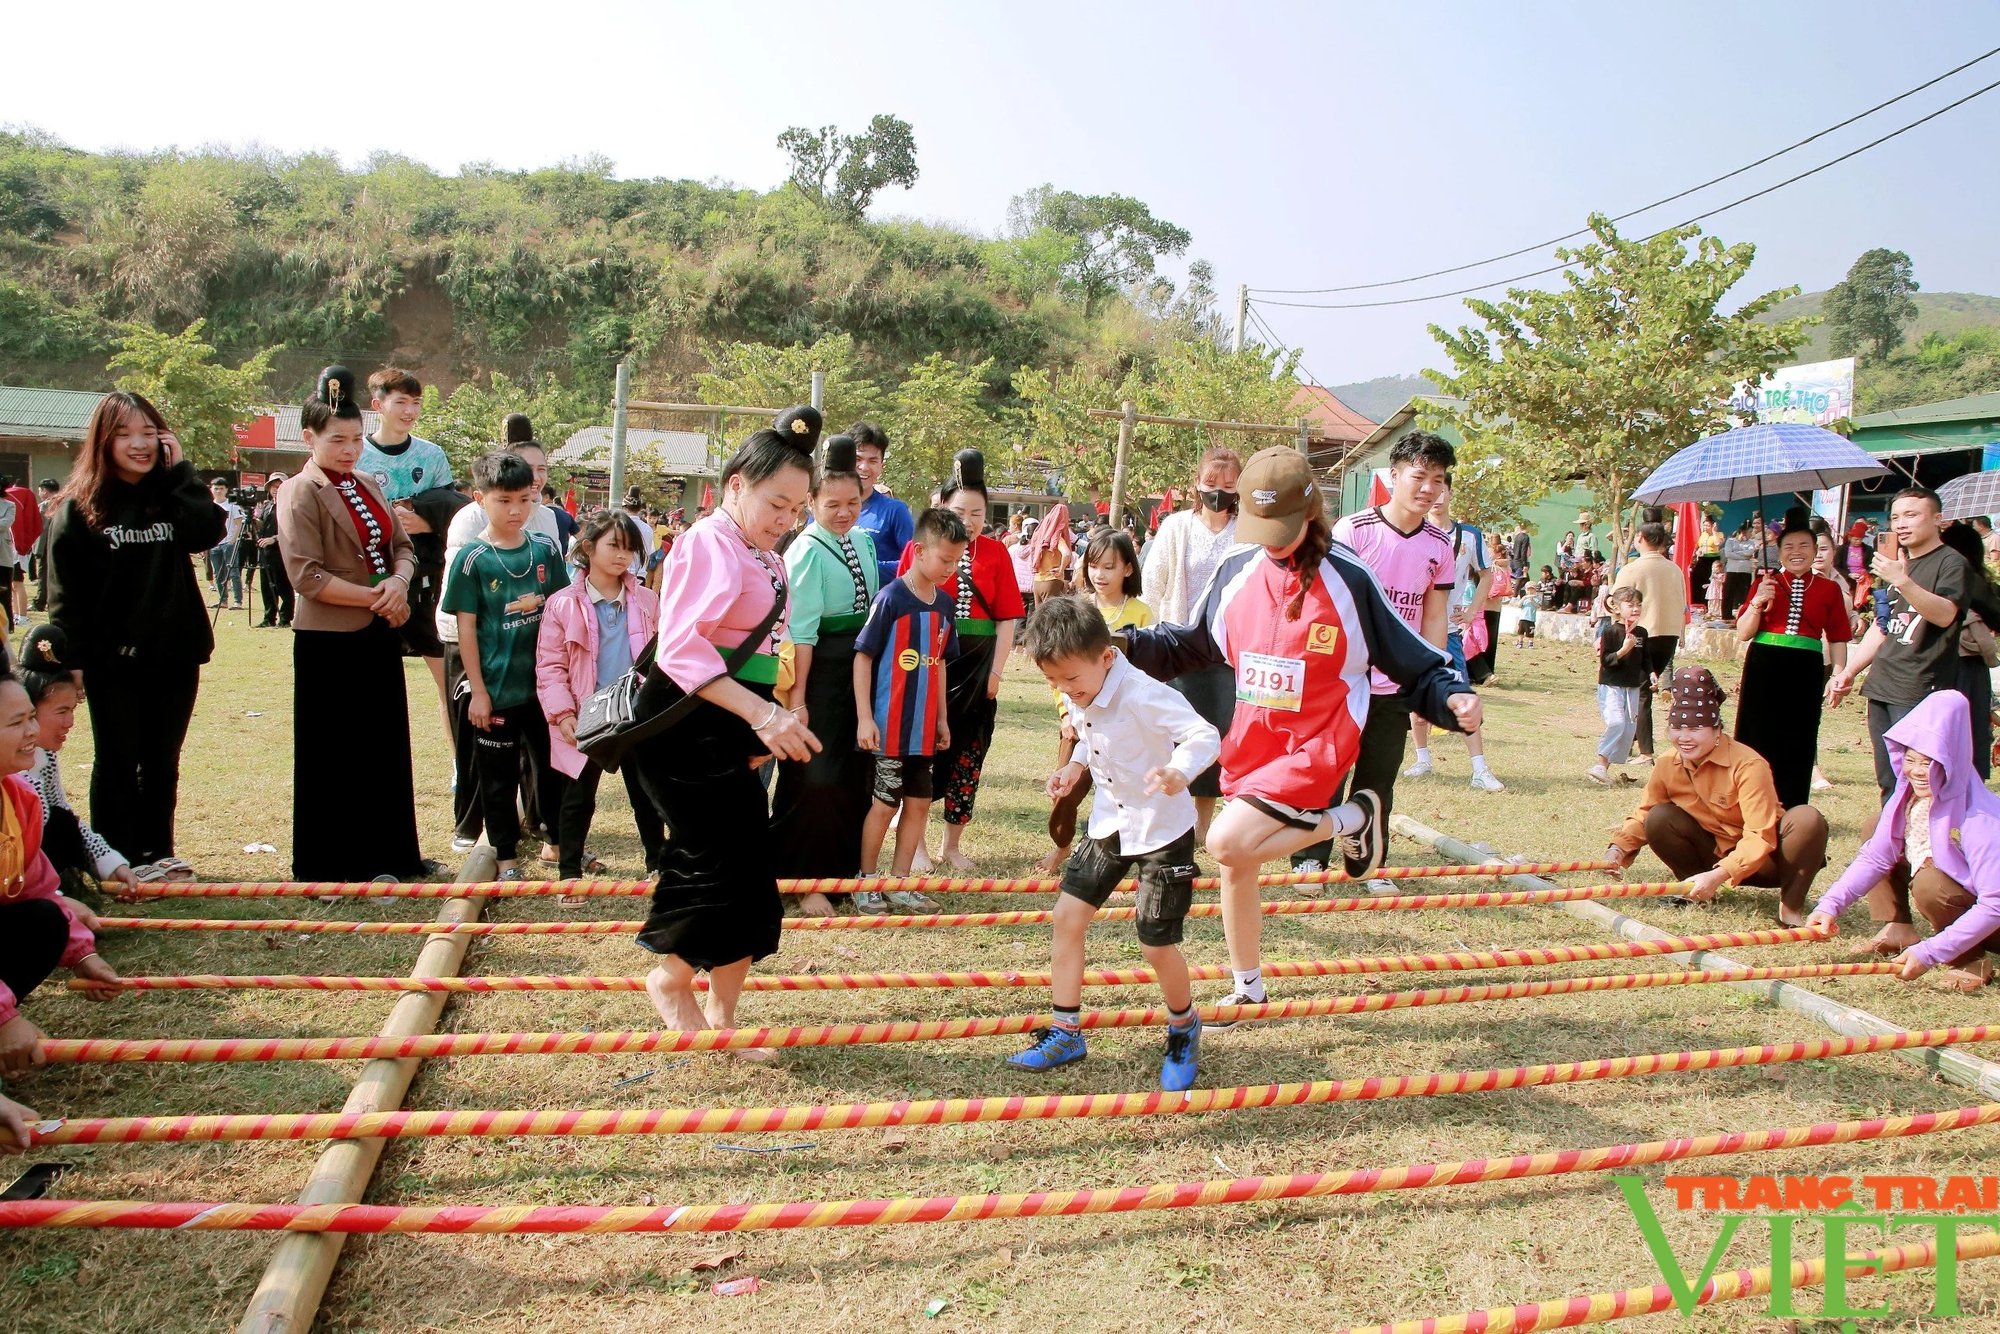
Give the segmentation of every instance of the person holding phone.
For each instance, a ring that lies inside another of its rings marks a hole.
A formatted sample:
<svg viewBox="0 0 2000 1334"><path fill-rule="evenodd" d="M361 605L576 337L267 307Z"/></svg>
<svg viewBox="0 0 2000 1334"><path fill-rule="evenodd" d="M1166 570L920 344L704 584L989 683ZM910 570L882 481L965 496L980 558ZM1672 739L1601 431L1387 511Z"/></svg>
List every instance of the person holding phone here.
<svg viewBox="0 0 2000 1334"><path fill-rule="evenodd" d="M74 471L49 525L49 620L63 631L82 673L95 753L90 796L91 824L130 862L139 881L194 878L194 868L174 854L180 759L199 688L200 669L213 655L214 635L190 557L213 548L222 538L226 521L158 410L142 396L118 391L102 398L89 421Z"/></svg>

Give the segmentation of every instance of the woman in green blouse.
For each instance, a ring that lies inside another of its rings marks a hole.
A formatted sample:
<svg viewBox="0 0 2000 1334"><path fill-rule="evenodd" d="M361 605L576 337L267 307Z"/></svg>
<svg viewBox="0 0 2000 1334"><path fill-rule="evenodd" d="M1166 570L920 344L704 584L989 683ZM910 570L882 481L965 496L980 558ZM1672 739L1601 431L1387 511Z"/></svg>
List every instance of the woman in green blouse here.
<svg viewBox="0 0 2000 1334"><path fill-rule="evenodd" d="M807 762L781 762L776 785L772 827L777 847L778 876L848 878L859 873L861 831L871 797L873 756L857 750L852 663L854 641L878 590L880 566L869 532L856 526L863 502L852 437L841 435L828 441L825 465L812 493L813 523L791 544L785 556L790 586L789 637L795 646L796 666L787 706L822 741L822 749ZM834 908L825 894L811 893L802 897L798 908L804 915L831 916Z"/></svg>

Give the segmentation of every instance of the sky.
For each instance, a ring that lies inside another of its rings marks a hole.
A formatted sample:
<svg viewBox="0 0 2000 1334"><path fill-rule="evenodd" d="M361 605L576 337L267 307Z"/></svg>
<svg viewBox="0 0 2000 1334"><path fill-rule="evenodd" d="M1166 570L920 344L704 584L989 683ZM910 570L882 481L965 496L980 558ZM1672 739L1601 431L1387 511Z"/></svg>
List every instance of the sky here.
<svg viewBox="0 0 2000 1334"><path fill-rule="evenodd" d="M621 176L718 179L767 190L786 176L776 137L789 125L861 127L884 111L914 126L921 180L878 197L872 214L942 220L991 234L1003 228L1010 196L1036 185L1135 196L1194 236L1187 256L1212 263L1227 310L1237 288L1309 288L1401 278L1533 244L1580 227L1591 209L1619 213L1754 160L2000 45L2000 3L1697 2L1672 4L1464 3L876 2L426 4L324 9L207 0L194 12L161 5L93 4L89 23L113 48L87 87L77 59L14 60L0 86L0 125L32 126L85 149L258 144L286 153L330 149L352 166L385 149L449 170L477 160L520 169L602 154ZM1906 250L1924 290L1999 293L2000 89L1878 148L1705 224L1722 239L1759 247L1742 295L1793 284L1823 290L1870 246ZM1259 309L1317 380L1331 384L1443 364L1426 325L1468 320L1460 299L1367 310ZM1624 224L1647 232L1814 166L2000 77L2000 56L1750 174ZM74 10L41 4L9 18L15 52L79 50ZM1423 295L1526 272L1549 262L1532 255L1449 278L1309 302Z"/></svg>

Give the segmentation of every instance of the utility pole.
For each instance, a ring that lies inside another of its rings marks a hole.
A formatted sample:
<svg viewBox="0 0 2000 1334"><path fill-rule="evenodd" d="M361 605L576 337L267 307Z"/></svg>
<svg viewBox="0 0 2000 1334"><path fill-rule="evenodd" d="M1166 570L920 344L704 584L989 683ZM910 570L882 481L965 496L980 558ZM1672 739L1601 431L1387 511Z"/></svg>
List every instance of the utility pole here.
<svg viewBox="0 0 2000 1334"><path fill-rule="evenodd" d="M1108 518L1111 526L1117 529L1122 523L1126 486L1127 462L1137 422L1136 404L1131 400L1125 400L1121 405L1111 498Z"/></svg>
<svg viewBox="0 0 2000 1334"><path fill-rule="evenodd" d="M1248 313L1249 291L1247 284L1239 284L1236 306L1234 331L1232 343L1232 352L1240 353L1243 348Z"/></svg>
<svg viewBox="0 0 2000 1334"><path fill-rule="evenodd" d="M810 399L810 405L817 411L824 411L826 372L822 370L814 370L811 374Z"/></svg>
<svg viewBox="0 0 2000 1334"><path fill-rule="evenodd" d="M624 493L627 456L627 405L629 394L629 374L627 364L621 361L616 367L612 431L612 451L609 478L608 508L614 508L619 504Z"/></svg>

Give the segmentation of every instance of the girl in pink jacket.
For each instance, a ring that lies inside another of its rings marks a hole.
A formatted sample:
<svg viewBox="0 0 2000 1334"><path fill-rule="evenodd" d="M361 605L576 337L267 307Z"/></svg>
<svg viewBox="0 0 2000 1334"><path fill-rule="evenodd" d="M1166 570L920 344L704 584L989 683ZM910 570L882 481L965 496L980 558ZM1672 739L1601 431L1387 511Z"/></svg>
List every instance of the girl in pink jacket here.
<svg viewBox="0 0 2000 1334"><path fill-rule="evenodd" d="M575 747L575 724L579 703L625 674L658 631L659 596L640 582L633 569L644 559L644 539L632 519L620 510L608 510L585 519L571 547L571 561L583 575L549 598L540 621L536 660L537 693L551 732L551 764L566 781L558 821L559 877L572 880L603 869L603 862L584 850L603 770ZM665 838L663 820L639 786L635 765L622 770L649 873L656 872Z"/></svg>

